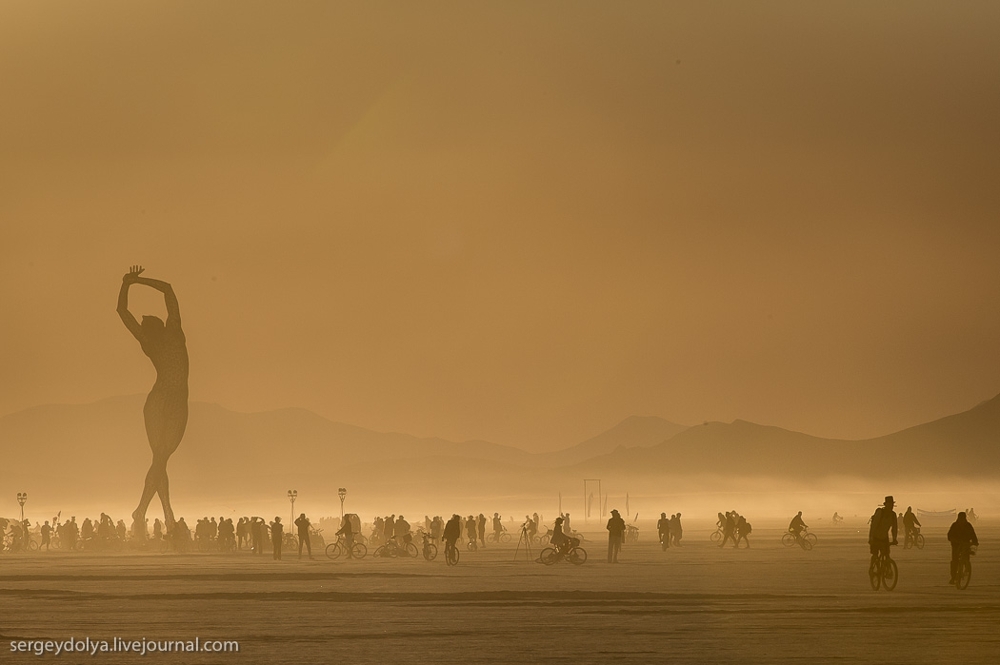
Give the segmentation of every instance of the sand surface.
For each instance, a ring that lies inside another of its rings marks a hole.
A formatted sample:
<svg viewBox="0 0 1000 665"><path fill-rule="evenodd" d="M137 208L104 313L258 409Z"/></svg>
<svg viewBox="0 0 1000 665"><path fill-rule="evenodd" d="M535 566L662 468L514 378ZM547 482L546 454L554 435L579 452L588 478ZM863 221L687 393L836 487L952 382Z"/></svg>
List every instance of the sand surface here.
<svg viewBox="0 0 1000 665"><path fill-rule="evenodd" d="M454 569L437 560L297 560L293 552L280 562L248 554L98 554L57 552L0 556L0 661L227 663L599 663L802 663L804 658L826 663L995 663L1000 661L1000 554L996 546L999 527L979 526L980 541L969 589L960 592L947 584L950 549L942 527L924 529L928 545L922 550L892 549L901 574L895 592L872 592L867 577L868 547L856 528L816 529L820 542L812 552L781 546L777 529L755 529L751 549L721 549L710 543L708 529L686 529L683 547L662 551L648 530L638 543L624 547L619 565L606 564L606 538L585 542L591 559L579 568L563 562L550 567L514 558L514 543L467 553ZM42 656L10 652L9 641L22 639L114 638L239 640L239 654L126 654Z"/></svg>

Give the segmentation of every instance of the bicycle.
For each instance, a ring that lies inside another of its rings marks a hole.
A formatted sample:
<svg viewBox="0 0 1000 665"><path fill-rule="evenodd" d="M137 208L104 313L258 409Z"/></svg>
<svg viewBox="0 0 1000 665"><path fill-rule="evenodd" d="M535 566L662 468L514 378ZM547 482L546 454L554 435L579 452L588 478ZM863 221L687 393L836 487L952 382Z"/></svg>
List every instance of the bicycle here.
<svg viewBox="0 0 1000 665"><path fill-rule="evenodd" d="M905 534L903 548L906 549L910 549L914 547L918 549L923 549L925 544L925 538L920 532L920 527L915 527L909 532Z"/></svg>
<svg viewBox="0 0 1000 665"><path fill-rule="evenodd" d="M445 558L447 565L454 566L458 564L460 559L460 551L454 542L446 541L445 550Z"/></svg>
<svg viewBox="0 0 1000 665"><path fill-rule="evenodd" d="M804 529L797 535L792 531L788 531L782 535L781 541L784 546L789 547L798 544L803 550L808 551L812 549L818 539L815 535Z"/></svg>
<svg viewBox="0 0 1000 665"><path fill-rule="evenodd" d="M717 524L717 530L711 534L710 537L711 542L715 543L719 543L724 538L724 532L723 528L721 524Z"/></svg>
<svg viewBox="0 0 1000 665"><path fill-rule="evenodd" d="M959 553L958 562L956 569L954 585L959 590L963 590L967 588L971 579L972 570L970 557L976 553L975 547L967 546L962 548Z"/></svg>
<svg viewBox="0 0 1000 665"><path fill-rule="evenodd" d="M551 565L560 560L565 560L575 565L581 565L587 561L587 552L583 548L579 547L579 540L573 538L565 545L559 548L549 547L543 549L539 556L539 561L546 565Z"/></svg>
<svg viewBox="0 0 1000 665"><path fill-rule="evenodd" d="M373 553L373 557L393 558L402 557L410 557L414 558L418 556L418 552L416 546L407 537L402 545L393 540L389 540L383 545L378 547Z"/></svg>
<svg viewBox="0 0 1000 665"><path fill-rule="evenodd" d="M423 541L422 546L422 552L423 558L427 561L433 561L436 557L438 553L437 547L433 543L430 535L426 533L422 533L422 537Z"/></svg>
<svg viewBox="0 0 1000 665"><path fill-rule="evenodd" d="M493 532L488 534L486 538L487 542L496 543L507 543L511 542L512 538L511 534L505 529L500 532Z"/></svg>
<svg viewBox="0 0 1000 665"><path fill-rule="evenodd" d="M889 556L887 550L884 554L882 550L878 550L872 556L869 568L869 577L871 586L874 591L878 591L880 587L888 591L894 590L898 582L898 568L896 562Z"/></svg>
<svg viewBox="0 0 1000 665"><path fill-rule="evenodd" d="M475 552L478 550L478 546L477 542L475 538L472 538L467 544L467 549L471 552Z"/></svg>
<svg viewBox="0 0 1000 665"><path fill-rule="evenodd" d="M337 559L347 551L345 538L342 534L337 541L326 546L325 551L326 556L331 559ZM352 543L351 552L351 557L361 559L365 557L367 553L367 547L361 542L356 541ZM376 550L376 556L378 555Z"/></svg>

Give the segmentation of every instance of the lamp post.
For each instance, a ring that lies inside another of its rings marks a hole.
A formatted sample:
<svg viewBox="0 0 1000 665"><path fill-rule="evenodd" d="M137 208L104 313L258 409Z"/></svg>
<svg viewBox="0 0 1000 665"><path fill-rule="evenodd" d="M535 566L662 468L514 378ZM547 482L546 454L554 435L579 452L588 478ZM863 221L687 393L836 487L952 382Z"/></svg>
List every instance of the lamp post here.
<svg viewBox="0 0 1000 665"><path fill-rule="evenodd" d="M294 524L295 519L294 514L294 506L297 496L297 490L288 490L287 495L290 501L291 505L291 519L289 523L289 529L291 529L291 525Z"/></svg>
<svg viewBox="0 0 1000 665"><path fill-rule="evenodd" d="M346 496L347 492L346 488L342 487L338 489L338 494L341 504L341 516L343 521L344 515L344 503Z"/></svg>
<svg viewBox="0 0 1000 665"><path fill-rule="evenodd" d="M17 500L20 506L20 520L23 525L24 519L24 506L28 498L27 493L19 492L17 495Z"/></svg>

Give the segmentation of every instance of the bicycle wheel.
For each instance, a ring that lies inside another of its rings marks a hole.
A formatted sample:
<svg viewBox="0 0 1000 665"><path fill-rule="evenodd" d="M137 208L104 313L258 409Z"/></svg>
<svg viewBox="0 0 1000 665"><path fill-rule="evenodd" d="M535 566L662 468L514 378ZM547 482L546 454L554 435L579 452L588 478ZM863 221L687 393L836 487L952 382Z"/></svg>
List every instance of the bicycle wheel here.
<svg viewBox="0 0 1000 665"><path fill-rule="evenodd" d="M549 547L542 550L539 556L539 561L546 565L552 565L556 560L556 552L554 548Z"/></svg>
<svg viewBox="0 0 1000 665"><path fill-rule="evenodd" d="M962 590L966 589L971 579L971 562L967 559L962 558L959 562L956 574L956 581L955 585L957 589Z"/></svg>
<svg viewBox="0 0 1000 665"><path fill-rule="evenodd" d="M467 548L470 552L474 552L478 550L478 546L476 542L475 541L471 541L467 544Z"/></svg>
<svg viewBox="0 0 1000 665"><path fill-rule="evenodd" d="M914 539L914 544L917 548L922 550L924 548L925 542L924 536L921 534L917 534Z"/></svg>
<svg viewBox="0 0 1000 665"><path fill-rule="evenodd" d="M880 562L877 558L873 558L870 564L868 573L871 587L875 591L879 591L881 584Z"/></svg>
<svg viewBox="0 0 1000 665"><path fill-rule="evenodd" d="M511 534L507 533L508 532L503 532L499 537L499 541L502 543L507 543L511 542L512 538Z"/></svg>
<svg viewBox="0 0 1000 665"><path fill-rule="evenodd" d="M198 551L202 553L206 553L210 551L211 547L210 541L206 539L200 539L198 542Z"/></svg>
<svg viewBox="0 0 1000 665"><path fill-rule="evenodd" d="M710 538L711 542L716 543L720 542L722 539L722 532L717 530L711 534Z"/></svg>
<svg viewBox="0 0 1000 665"><path fill-rule="evenodd" d="M401 552L410 557L415 558L418 556L418 551L416 547L412 542L407 542L401 551Z"/></svg>
<svg viewBox="0 0 1000 665"><path fill-rule="evenodd" d="M898 582L898 568L896 562L889 557L883 564L881 571L881 576L883 588L888 591L893 591Z"/></svg>
<svg viewBox="0 0 1000 665"><path fill-rule="evenodd" d="M423 557L428 561L432 561L436 558L438 551L436 546L432 544L428 544L423 553Z"/></svg>
<svg viewBox="0 0 1000 665"><path fill-rule="evenodd" d="M911 537L907 536L904 538L903 549L906 550L911 549L913 546L913 540Z"/></svg>
<svg viewBox="0 0 1000 665"><path fill-rule="evenodd" d="M359 542L355 542L352 548L352 557L359 559L363 559L367 554L367 548L365 544Z"/></svg>
<svg viewBox="0 0 1000 665"><path fill-rule="evenodd" d="M380 558L390 556L386 553L386 549L385 545L380 545L382 546L377 547L373 553L373 558Z"/></svg>
<svg viewBox="0 0 1000 665"><path fill-rule="evenodd" d="M816 535L810 532L805 534L804 533L804 538L810 542L810 544L814 546L817 543L818 539Z"/></svg>
<svg viewBox="0 0 1000 665"><path fill-rule="evenodd" d="M34 541L29 539L27 542L27 550L32 552L37 551L39 547L37 542Z"/></svg>
<svg viewBox="0 0 1000 665"><path fill-rule="evenodd" d="M801 548L805 551L811 551L813 548L813 544L810 540L803 538L800 542Z"/></svg>
<svg viewBox="0 0 1000 665"><path fill-rule="evenodd" d="M456 547L452 547L446 551L446 561L448 565L453 566L458 564L460 559L460 550Z"/></svg>
<svg viewBox="0 0 1000 665"><path fill-rule="evenodd" d="M792 547L795 543L795 538L793 534L789 532L782 535L781 540L782 544L787 547Z"/></svg>
<svg viewBox="0 0 1000 665"><path fill-rule="evenodd" d="M575 565L581 565L587 561L587 552L582 548L576 547L571 549L567 556L568 561Z"/></svg>
<svg viewBox="0 0 1000 665"><path fill-rule="evenodd" d="M339 543L334 542L329 545L325 548L326 556L331 559L336 559L340 557L342 553L342 549Z"/></svg>

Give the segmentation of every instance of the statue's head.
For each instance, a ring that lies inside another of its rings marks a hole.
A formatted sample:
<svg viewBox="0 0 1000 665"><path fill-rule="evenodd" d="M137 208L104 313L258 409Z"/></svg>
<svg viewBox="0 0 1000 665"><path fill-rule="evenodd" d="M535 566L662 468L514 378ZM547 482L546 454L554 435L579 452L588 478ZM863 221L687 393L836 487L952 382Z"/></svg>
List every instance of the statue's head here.
<svg viewBox="0 0 1000 665"><path fill-rule="evenodd" d="M142 317L141 327L144 332L148 334L156 334L162 331L165 326L163 321L159 317L147 315Z"/></svg>

